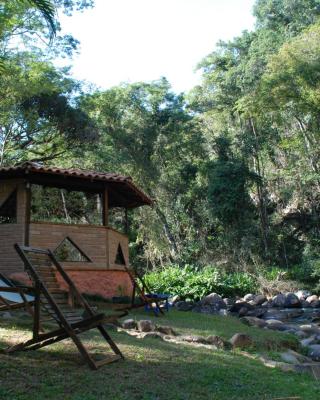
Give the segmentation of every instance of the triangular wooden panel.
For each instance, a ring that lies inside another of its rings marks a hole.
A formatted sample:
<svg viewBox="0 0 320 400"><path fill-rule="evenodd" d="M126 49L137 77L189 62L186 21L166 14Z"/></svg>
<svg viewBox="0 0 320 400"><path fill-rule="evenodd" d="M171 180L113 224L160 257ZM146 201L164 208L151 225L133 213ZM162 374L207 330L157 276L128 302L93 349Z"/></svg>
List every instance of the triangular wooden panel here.
<svg viewBox="0 0 320 400"><path fill-rule="evenodd" d="M120 244L119 242L117 252L115 260L115 264L122 265L126 265L126 263L122 249Z"/></svg>
<svg viewBox="0 0 320 400"><path fill-rule="evenodd" d="M66 237L58 246L55 250L54 253L55 257L61 262L91 262L91 261L87 255L68 237Z"/></svg>
<svg viewBox="0 0 320 400"><path fill-rule="evenodd" d="M0 206L0 224L12 223L16 223L17 221L17 190L14 190L8 197Z"/></svg>

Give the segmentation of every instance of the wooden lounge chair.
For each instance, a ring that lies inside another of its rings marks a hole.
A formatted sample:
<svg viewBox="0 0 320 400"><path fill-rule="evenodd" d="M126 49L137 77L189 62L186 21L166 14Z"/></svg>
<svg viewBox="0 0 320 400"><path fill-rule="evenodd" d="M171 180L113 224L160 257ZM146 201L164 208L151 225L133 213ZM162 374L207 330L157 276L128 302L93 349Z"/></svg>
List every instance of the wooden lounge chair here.
<svg viewBox="0 0 320 400"><path fill-rule="evenodd" d="M56 259L50 250L44 250L21 246L16 243L15 248L25 264L25 268L31 279L34 285L35 291L33 335L32 339L8 348L5 352L10 353L15 351L26 350L35 350L68 338L71 338L84 359L92 369L96 369L102 365L116 361L124 357L107 332L103 324L110 321L114 316L109 317L102 313L96 314L76 288L73 282ZM81 333L92 329L97 328L100 333L109 345L113 353L102 360L96 360L90 355L78 336ZM77 302L82 308L81 313L70 306L64 293L61 291L56 278L57 271L69 288ZM58 328L46 333L40 333L39 329L40 323L40 315L42 311L48 314L57 322Z"/></svg>
<svg viewBox="0 0 320 400"><path fill-rule="evenodd" d="M20 286L15 285L11 280L7 279L4 275L0 274L0 311L11 311L24 308L27 311L33 316L32 306L33 308L35 298L33 294L33 288L25 286L18 285Z"/></svg>
<svg viewBox="0 0 320 400"><path fill-rule="evenodd" d="M128 274L133 286L133 289L131 303L131 308L146 307L150 309L154 312L155 316L158 316L159 312L164 316L164 313L160 306L159 297L153 296L146 283L142 276L136 271L134 273L129 269L125 266L126 271ZM135 300L136 296L136 292L137 293L141 301L138 305Z"/></svg>

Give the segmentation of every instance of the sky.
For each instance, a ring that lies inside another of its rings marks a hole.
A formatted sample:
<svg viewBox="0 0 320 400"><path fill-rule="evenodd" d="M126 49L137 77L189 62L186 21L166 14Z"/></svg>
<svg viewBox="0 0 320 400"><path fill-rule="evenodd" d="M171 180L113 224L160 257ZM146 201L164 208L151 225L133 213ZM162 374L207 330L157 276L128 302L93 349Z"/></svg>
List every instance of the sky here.
<svg viewBox="0 0 320 400"><path fill-rule="evenodd" d="M229 40L238 35L245 29L252 30L254 26L252 11L254 0L95 0L95 7L69 17L62 15L60 19L63 33L72 35L80 41L80 54L76 55L72 61L72 73L75 78L93 83L102 89L106 89L124 82L150 81L158 79L163 76L167 78L176 92L188 91L200 82L200 73L195 71L196 66L203 58L214 50L218 40Z"/></svg>

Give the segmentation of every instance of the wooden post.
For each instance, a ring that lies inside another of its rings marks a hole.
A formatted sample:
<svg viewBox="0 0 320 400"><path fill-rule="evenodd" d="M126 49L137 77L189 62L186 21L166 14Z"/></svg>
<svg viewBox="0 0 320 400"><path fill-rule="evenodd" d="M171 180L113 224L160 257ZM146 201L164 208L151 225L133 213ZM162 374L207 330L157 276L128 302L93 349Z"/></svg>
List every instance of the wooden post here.
<svg viewBox="0 0 320 400"><path fill-rule="evenodd" d="M30 230L31 210L31 186L30 182L27 181L25 184L25 210L24 227L25 231L24 238L24 245L29 247L30 243Z"/></svg>
<svg viewBox="0 0 320 400"><path fill-rule="evenodd" d="M37 280L36 282L35 287L35 294L34 311L34 315L33 334L33 338L36 339L38 338L40 329L40 284Z"/></svg>
<svg viewBox="0 0 320 400"><path fill-rule="evenodd" d="M103 193L103 224L104 226L108 226L109 220L109 207L108 194L108 190L106 187Z"/></svg>
<svg viewBox="0 0 320 400"><path fill-rule="evenodd" d="M128 210L129 209L125 208L125 234L128 235L129 233L129 229L128 214Z"/></svg>

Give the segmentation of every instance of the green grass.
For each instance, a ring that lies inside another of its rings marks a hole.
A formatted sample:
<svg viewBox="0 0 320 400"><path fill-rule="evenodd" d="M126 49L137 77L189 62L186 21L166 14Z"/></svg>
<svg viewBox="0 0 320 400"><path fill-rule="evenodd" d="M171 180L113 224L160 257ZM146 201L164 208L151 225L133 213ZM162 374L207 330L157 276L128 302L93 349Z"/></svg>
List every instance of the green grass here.
<svg viewBox="0 0 320 400"><path fill-rule="evenodd" d="M300 375L296 373L285 373L279 370L265 367L258 361L245 357L238 352L228 351L216 351L165 342L158 339L139 339L120 332L110 331L111 335L126 356L125 360L101 368L97 371L92 371L83 363L74 345L68 340L36 351L16 353L11 355L0 354L0 399L23 400L57 399L70 400L190 400L269 400L279 397L299 396L304 400L319 399L320 384L307 375ZM207 336L215 333L229 339L235 332L250 333L254 339L255 347L252 351L266 352L279 350L288 343L295 345L295 339L289 335L246 327L234 318L204 316L199 314L170 311L164 318L155 318L142 312L135 313L133 318L140 319L152 318L162 325L170 325L181 333ZM0 348L30 338L30 319L26 318L1 320L0 331ZM105 351L105 345L94 331L83 335L84 341L93 353L101 353Z"/></svg>

